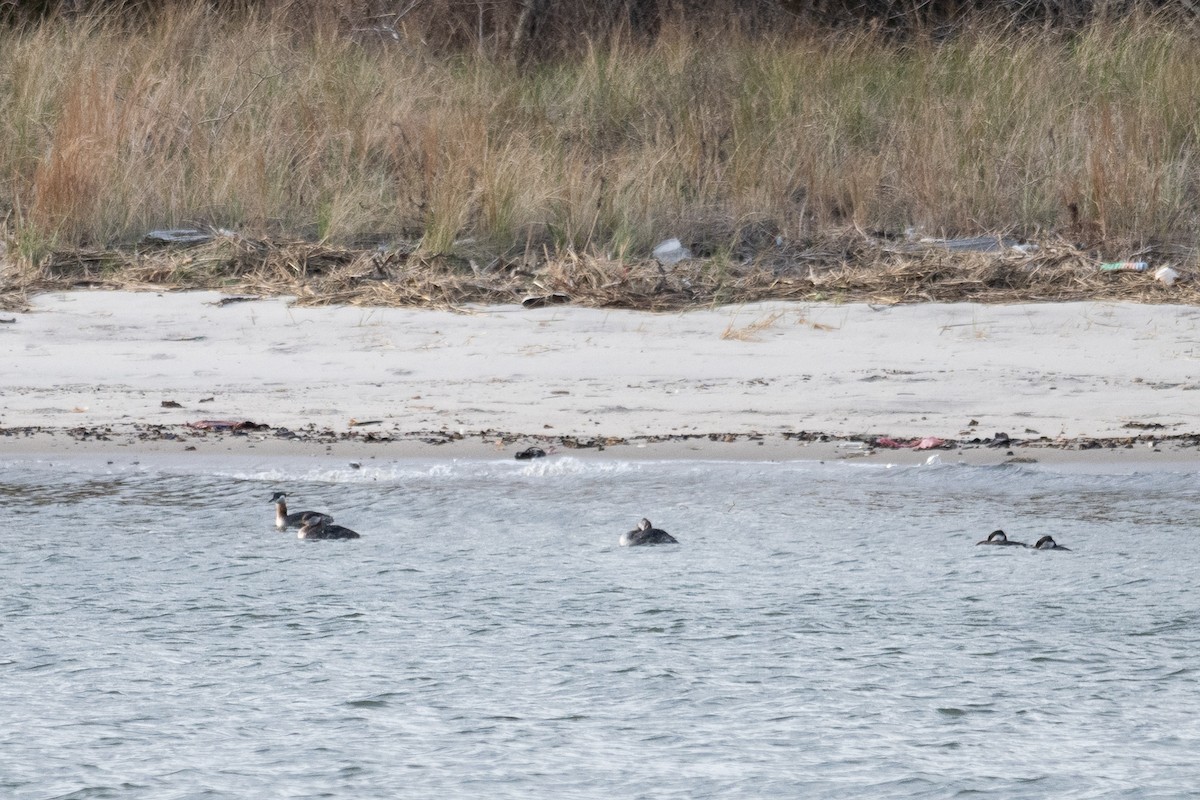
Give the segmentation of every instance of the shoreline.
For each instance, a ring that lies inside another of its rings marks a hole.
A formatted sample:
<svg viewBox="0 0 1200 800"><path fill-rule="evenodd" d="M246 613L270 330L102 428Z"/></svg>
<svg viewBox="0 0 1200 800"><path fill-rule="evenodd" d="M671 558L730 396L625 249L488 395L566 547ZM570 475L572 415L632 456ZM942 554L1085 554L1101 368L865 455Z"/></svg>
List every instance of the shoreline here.
<svg viewBox="0 0 1200 800"><path fill-rule="evenodd" d="M773 302L665 313L568 307L486 306L447 310L294 305L286 296L230 303L218 292L78 291L40 295L0 327L0 354L13 369L0 397L0 458L114 453L239 454L342 458L512 458L527 447L584 458L855 461L870 464L923 464L933 455L946 464L1200 465L1200 379L1200 308L1097 302L994 305L963 303L890 306Z"/></svg>
<svg viewBox="0 0 1200 800"><path fill-rule="evenodd" d="M109 464L132 459L160 460L179 466L221 458L337 462L355 469L377 462L416 460L464 460L511 461L516 465L551 462L564 456L586 461L686 461L839 463L897 467L930 465L1011 466L1086 472L1200 471L1200 445L1195 438L1161 439L1140 436L1128 439L1069 441L954 442L930 449L880 447L867 441L812 434L806 436L717 434L597 440L581 443L556 437L487 431L464 435L426 432L374 438L340 437L329 432L306 435L283 429L242 432L180 431L157 427L152 432L140 426L123 430L0 430L0 460L53 462L61 459L106 460Z"/></svg>

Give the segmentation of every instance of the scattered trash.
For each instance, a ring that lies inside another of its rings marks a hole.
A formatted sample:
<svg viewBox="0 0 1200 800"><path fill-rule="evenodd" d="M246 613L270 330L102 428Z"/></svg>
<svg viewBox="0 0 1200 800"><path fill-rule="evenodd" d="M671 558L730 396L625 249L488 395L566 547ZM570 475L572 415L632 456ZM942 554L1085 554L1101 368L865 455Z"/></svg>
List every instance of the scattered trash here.
<svg viewBox="0 0 1200 800"><path fill-rule="evenodd" d="M1013 238L994 235L945 239L946 238L919 237L914 228L909 228L906 232L907 241L886 249L904 252L917 252L924 249L934 248L957 252L997 253L1012 250L1024 254L1038 253L1038 245L1030 243L1023 243Z"/></svg>
<svg viewBox="0 0 1200 800"><path fill-rule="evenodd" d="M996 432L990 440L984 440L988 447L1006 447L1013 441L1006 432Z"/></svg>
<svg viewBox="0 0 1200 800"><path fill-rule="evenodd" d="M0 324L13 324L17 321L15 317L14 318L0 319Z"/></svg>
<svg viewBox="0 0 1200 800"><path fill-rule="evenodd" d="M383 420L369 420L359 421L353 418L349 420L349 427L357 427L382 424Z"/></svg>
<svg viewBox="0 0 1200 800"><path fill-rule="evenodd" d="M947 250L959 252L999 252L1014 247L1020 243L1015 240L992 236L947 239L921 240L921 244L927 244Z"/></svg>
<svg viewBox="0 0 1200 800"><path fill-rule="evenodd" d="M211 228L207 229L191 228L184 228L180 229L161 229L148 232L143 238L143 243L162 245L179 245L188 247L206 243L218 238L239 238L235 231L224 228Z"/></svg>
<svg viewBox="0 0 1200 800"><path fill-rule="evenodd" d="M683 246L678 238L672 238L660 242L653 250L653 256L664 266L670 266L687 259L691 259L693 255L689 249Z"/></svg>
<svg viewBox="0 0 1200 800"><path fill-rule="evenodd" d="M942 459L940 454L933 454L926 459L924 463L925 466L937 466L942 464Z"/></svg>
<svg viewBox="0 0 1200 800"><path fill-rule="evenodd" d="M195 429L216 431L235 430L260 430L269 428L268 424L257 423L250 421L222 420L203 420L195 422L187 423L187 426Z"/></svg>
<svg viewBox="0 0 1200 800"><path fill-rule="evenodd" d="M522 301L522 306L526 308L539 308L551 305L565 304L570 302L570 297L563 293L552 293L548 295L525 297Z"/></svg>
<svg viewBox="0 0 1200 800"><path fill-rule="evenodd" d="M1160 282L1167 286L1173 285L1179 275L1176 271L1169 267L1163 267L1154 272L1154 278Z"/></svg>
<svg viewBox="0 0 1200 800"><path fill-rule="evenodd" d="M208 397L206 398L201 399L197 402L202 403L207 403L215 401L215 397Z"/></svg>
<svg viewBox="0 0 1200 800"><path fill-rule="evenodd" d="M887 437L881 437L874 440L873 445L879 447L890 449L911 448L918 450L936 449L948 446L945 440L933 436L916 439L906 440L898 440Z"/></svg>
<svg viewBox="0 0 1200 800"><path fill-rule="evenodd" d="M542 448L536 447L530 447L515 454L515 458L518 460L529 460L546 456L546 452Z"/></svg>
<svg viewBox="0 0 1200 800"><path fill-rule="evenodd" d="M1122 261L1120 262L1114 262L1102 263L1099 268L1102 271L1137 272L1141 272L1146 271L1149 267L1148 263L1144 261Z"/></svg>
<svg viewBox="0 0 1200 800"><path fill-rule="evenodd" d="M161 402L161 408L184 408L181 404L173 400L165 400Z"/></svg>
<svg viewBox="0 0 1200 800"><path fill-rule="evenodd" d="M1150 430L1164 429L1168 427L1166 424L1160 423L1148 422L1130 421L1125 423L1122 427L1131 429ZM1182 423L1174 423L1177 425Z"/></svg>
<svg viewBox="0 0 1200 800"><path fill-rule="evenodd" d="M208 231L196 229L167 229L151 231L144 238L145 242L155 244L179 245L190 246L206 243L215 238L214 234Z"/></svg>
<svg viewBox="0 0 1200 800"><path fill-rule="evenodd" d="M254 301L262 299L260 296L241 295L224 297L208 304L220 307L232 304L242 302Z"/></svg>
<svg viewBox="0 0 1200 800"><path fill-rule="evenodd" d="M349 462L349 464L350 468L355 469L361 469L361 463L359 462Z"/></svg>

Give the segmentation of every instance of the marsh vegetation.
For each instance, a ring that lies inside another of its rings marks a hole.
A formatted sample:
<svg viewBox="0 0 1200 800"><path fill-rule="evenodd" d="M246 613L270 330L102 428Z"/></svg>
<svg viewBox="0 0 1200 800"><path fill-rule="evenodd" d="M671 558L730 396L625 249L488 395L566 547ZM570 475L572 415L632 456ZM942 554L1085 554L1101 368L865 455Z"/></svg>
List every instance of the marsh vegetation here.
<svg viewBox="0 0 1200 800"><path fill-rule="evenodd" d="M878 26L701 29L666 17L650 37L620 27L545 58L519 58L478 41L437 41L399 24L369 26L330 14L300 26L295 15L267 9L223 12L200 2L175 4L135 22L105 13L56 16L0 29L0 207L6 251L3 280L10 293L63 280L125 280L207 286L288 283L301 292L316 279L447 280L469 288L446 296L492 300L528 291L610 286L593 301L619 304L625 280L679 302L718 302L750 283L769 293L793 280L855 270L910 270L928 257L889 248L910 230L936 237L999 234L1042 243L1041 267L1091 273L1097 259L1151 251L1157 260L1191 268L1200 222L1200 32L1174 18L1142 13L1065 28L979 21L899 36ZM172 226L234 231L199 251L148 250L139 242L147 231ZM672 235L686 242L703 262L667 270L646 263L654 243ZM1110 276L1087 290L1127 289L1129 278ZM1024 281L1021 270L1003 266L998 288ZM945 269L946 255L934 252L934 273ZM341 300L362 294L350 285Z"/></svg>

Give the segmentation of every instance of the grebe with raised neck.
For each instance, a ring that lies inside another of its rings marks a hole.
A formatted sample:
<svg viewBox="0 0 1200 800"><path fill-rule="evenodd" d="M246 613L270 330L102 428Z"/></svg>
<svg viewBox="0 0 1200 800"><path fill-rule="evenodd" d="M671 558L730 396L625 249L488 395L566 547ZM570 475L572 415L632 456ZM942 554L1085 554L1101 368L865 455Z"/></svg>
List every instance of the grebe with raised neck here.
<svg viewBox="0 0 1200 800"><path fill-rule="evenodd" d="M1071 549L1057 544L1051 536L1047 535L1040 538L1032 547L1038 550L1054 550L1071 551Z"/></svg>
<svg viewBox="0 0 1200 800"><path fill-rule="evenodd" d="M312 514L304 522L296 536L301 539L354 539L361 538L358 533L343 526L333 524L324 515Z"/></svg>
<svg viewBox="0 0 1200 800"><path fill-rule="evenodd" d="M320 517L330 523L334 522L332 516L321 512L307 511L288 513L286 503L287 493L276 491L270 501L276 505L275 526L278 530L285 530L290 527L301 527L310 517Z"/></svg>
<svg viewBox="0 0 1200 800"><path fill-rule="evenodd" d="M991 545L1028 547L1025 543L1016 541L1008 540L1004 531L999 529L994 531L984 540L977 542L977 545Z"/></svg>
<svg viewBox="0 0 1200 800"><path fill-rule="evenodd" d="M636 529L623 534L619 540L619 546L634 546L650 544L678 543L676 539L664 530L654 528L651 522L647 519L643 518Z"/></svg>

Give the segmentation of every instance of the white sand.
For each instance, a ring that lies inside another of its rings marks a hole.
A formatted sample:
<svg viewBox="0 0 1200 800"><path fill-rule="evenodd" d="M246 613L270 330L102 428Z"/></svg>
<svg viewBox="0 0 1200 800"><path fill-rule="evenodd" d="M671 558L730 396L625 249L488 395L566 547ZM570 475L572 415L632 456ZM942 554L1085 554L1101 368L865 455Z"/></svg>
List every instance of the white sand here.
<svg viewBox="0 0 1200 800"><path fill-rule="evenodd" d="M1200 308L1102 303L1004 305L934 304L888 307L770 303L668 314L582 309L471 308L465 313L404 309L298 308L281 298L216 306L217 293L75 292L37 296L29 313L0 314L0 347L4 372L0 427L62 428L140 423L181 424L204 419L244 419L293 429L310 423L344 432L352 420L381 420L378 431L451 430L597 436L813 431L839 435L966 438L1003 431L1015 437L1115 437L1133 435L1126 423L1162 423L1168 435L1200 430ZM162 408L171 399L183 408Z"/></svg>

